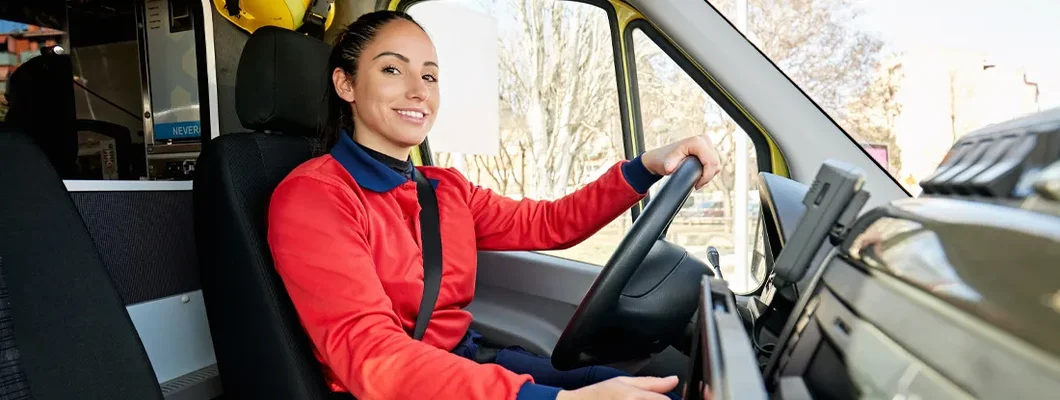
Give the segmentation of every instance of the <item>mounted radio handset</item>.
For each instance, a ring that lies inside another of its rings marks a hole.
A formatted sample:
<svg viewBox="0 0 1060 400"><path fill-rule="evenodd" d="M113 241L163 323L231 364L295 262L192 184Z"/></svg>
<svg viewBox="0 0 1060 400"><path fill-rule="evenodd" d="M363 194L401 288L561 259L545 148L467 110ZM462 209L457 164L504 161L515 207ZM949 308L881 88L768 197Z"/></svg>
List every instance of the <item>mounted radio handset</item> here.
<svg viewBox="0 0 1060 400"><path fill-rule="evenodd" d="M803 201L806 208L790 240L784 247L775 263L773 285L779 288L791 283L799 282L805 276L810 264L827 236L834 246L841 241L869 197L869 193L862 190L864 182L864 172L858 167L835 160L828 160L821 167Z"/></svg>

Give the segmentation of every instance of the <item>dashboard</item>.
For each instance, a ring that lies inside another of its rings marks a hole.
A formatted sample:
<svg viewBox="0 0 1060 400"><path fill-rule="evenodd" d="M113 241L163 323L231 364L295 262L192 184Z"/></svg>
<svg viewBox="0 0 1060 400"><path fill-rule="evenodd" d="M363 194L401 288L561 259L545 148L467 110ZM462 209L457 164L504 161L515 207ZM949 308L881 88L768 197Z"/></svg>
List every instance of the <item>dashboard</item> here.
<svg viewBox="0 0 1060 400"><path fill-rule="evenodd" d="M773 176L763 177L763 209L773 232L772 244L782 244L768 282L759 294L742 303L717 279L705 278L701 285L699 318L686 398L704 398L699 383L712 399L835 399L878 398L895 399L1047 398L1060 391L1060 194L1060 111L1051 111L985 128L958 141L934 175L925 180L925 195L896 201L862 212L865 197L857 170L838 163L823 165L813 184L800 191L798 184Z"/></svg>
<svg viewBox="0 0 1060 400"><path fill-rule="evenodd" d="M1043 253L1056 253L1060 238L1060 219L1043 219L1041 215L1013 208L947 199L910 199L871 212L863 218L845 244L833 252L805 297L795 320L781 335L780 344L763 374L782 398L792 391L805 394L814 399L883 398L959 399L964 398L1039 398L1060 389L1060 341L1055 340L1060 328L1060 312L1046 301L1058 288L1060 269L1044 268Z"/></svg>

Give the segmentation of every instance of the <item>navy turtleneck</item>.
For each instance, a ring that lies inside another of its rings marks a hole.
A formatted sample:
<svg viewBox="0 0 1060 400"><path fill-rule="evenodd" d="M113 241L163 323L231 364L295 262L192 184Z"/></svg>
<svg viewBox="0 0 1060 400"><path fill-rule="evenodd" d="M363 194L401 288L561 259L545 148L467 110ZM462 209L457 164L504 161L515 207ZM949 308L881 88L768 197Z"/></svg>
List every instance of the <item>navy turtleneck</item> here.
<svg viewBox="0 0 1060 400"><path fill-rule="evenodd" d="M382 153L361 144L357 143L358 146L366 152L369 156L383 164L387 167L401 174L407 178L411 179L414 167L411 160L401 160Z"/></svg>

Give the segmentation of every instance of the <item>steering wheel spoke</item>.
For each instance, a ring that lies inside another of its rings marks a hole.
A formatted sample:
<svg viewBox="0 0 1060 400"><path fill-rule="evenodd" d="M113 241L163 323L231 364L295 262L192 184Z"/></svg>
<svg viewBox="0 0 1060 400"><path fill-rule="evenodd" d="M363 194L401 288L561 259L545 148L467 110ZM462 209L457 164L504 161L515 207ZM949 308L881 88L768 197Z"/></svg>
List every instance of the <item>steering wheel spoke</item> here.
<svg viewBox="0 0 1060 400"><path fill-rule="evenodd" d="M696 289L701 276L710 273L705 263L689 255L681 248L659 239L675 217L702 174L702 165L696 157L687 157L647 205L603 268L565 328L553 351L552 363L556 368L564 370L636 357L639 352L665 348L673 334L681 333L695 309Z"/></svg>

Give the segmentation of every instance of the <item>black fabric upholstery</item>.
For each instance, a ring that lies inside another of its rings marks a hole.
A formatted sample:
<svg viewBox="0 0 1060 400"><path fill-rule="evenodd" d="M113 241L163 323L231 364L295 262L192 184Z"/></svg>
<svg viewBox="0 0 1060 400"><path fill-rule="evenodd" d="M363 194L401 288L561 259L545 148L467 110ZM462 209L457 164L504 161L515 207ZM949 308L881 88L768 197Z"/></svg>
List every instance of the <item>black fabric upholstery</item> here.
<svg viewBox="0 0 1060 400"><path fill-rule="evenodd" d="M277 27L267 26L258 29L248 40L241 55L236 78L236 110L243 126L256 131L273 130L289 135L315 135L318 120L326 109L325 93L328 88L327 60L330 49L325 42Z"/></svg>
<svg viewBox="0 0 1060 400"><path fill-rule="evenodd" d="M275 270L267 242L267 208L272 192L291 170L312 157L317 141L309 136L315 134L317 99L323 98L327 86L316 86L317 78L324 76L324 65L306 60L326 59L329 48L321 42L290 31L261 28L248 41L240 64L237 109L244 124L270 133L225 133L209 143L198 162L194 186L195 226L203 289L215 351L226 397L254 399L335 399L350 396L330 393L324 380L321 369L284 286Z"/></svg>
<svg viewBox="0 0 1060 400"><path fill-rule="evenodd" d="M69 193L87 227L116 288L126 305L164 298L202 289L194 239L192 193L188 191L87 191Z"/></svg>
<svg viewBox="0 0 1060 400"><path fill-rule="evenodd" d="M55 170L42 150L26 135L9 131L0 131L0 210L0 261L7 289L14 340L32 399L162 399L162 393L141 341L79 214Z"/></svg>
<svg viewBox="0 0 1060 400"><path fill-rule="evenodd" d="M21 356L16 342L9 293L3 271L3 259L0 257L0 399L9 400L29 400L33 399L26 376L22 368Z"/></svg>
<svg viewBox="0 0 1060 400"><path fill-rule="evenodd" d="M309 138L260 133L235 133L221 136L212 141L200 157L194 184L195 227L200 259L202 283L218 366L226 394L236 398L273 399L323 399L328 394L320 368L280 278L275 272L266 238L266 210L271 193L288 172L310 157L314 142Z"/></svg>

